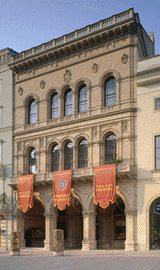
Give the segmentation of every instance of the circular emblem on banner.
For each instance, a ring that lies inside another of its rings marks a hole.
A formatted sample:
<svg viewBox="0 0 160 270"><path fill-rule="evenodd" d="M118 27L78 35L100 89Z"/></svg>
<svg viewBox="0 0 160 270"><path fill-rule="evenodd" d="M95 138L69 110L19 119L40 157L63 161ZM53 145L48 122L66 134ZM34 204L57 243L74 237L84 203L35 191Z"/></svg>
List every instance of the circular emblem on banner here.
<svg viewBox="0 0 160 270"><path fill-rule="evenodd" d="M66 186L66 180L65 182L62 178L59 182L58 180L58 189L63 190Z"/></svg>

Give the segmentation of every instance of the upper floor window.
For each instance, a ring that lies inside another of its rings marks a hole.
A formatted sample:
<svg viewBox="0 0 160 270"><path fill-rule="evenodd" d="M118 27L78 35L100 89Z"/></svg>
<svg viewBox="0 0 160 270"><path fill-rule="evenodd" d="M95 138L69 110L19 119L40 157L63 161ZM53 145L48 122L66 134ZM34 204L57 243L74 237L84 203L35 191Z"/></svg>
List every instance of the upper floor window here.
<svg viewBox="0 0 160 270"><path fill-rule="evenodd" d="M155 101L155 110L160 110L160 98L156 98Z"/></svg>
<svg viewBox="0 0 160 270"><path fill-rule="evenodd" d="M155 139L155 169L160 169L160 136L156 136Z"/></svg>
<svg viewBox="0 0 160 270"><path fill-rule="evenodd" d="M35 174L36 172L36 163L37 159L36 152L35 148L32 148L29 152L29 174Z"/></svg>
<svg viewBox="0 0 160 270"><path fill-rule="evenodd" d="M59 171L59 145L56 144L55 146L54 144L51 150L51 171Z"/></svg>
<svg viewBox="0 0 160 270"><path fill-rule="evenodd" d="M80 141L78 147L78 168L84 168L88 166L88 160L87 141L84 139Z"/></svg>
<svg viewBox="0 0 160 270"><path fill-rule="evenodd" d="M58 99L58 95L59 94L55 93L51 96L51 119L53 119L58 118L59 112Z"/></svg>
<svg viewBox="0 0 160 270"><path fill-rule="evenodd" d="M69 170L73 168L73 143L71 142L69 142L65 144L64 151L64 170Z"/></svg>
<svg viewBox="0 0 160 270"><path fill-rule="evenodd" d="M36 123L36 103L35 99L33 99L29 102L28 111L28 124L32 124Z"/></svg>
<svg viewBox="0 0 160 270"><path fill-rule="evenodd" d="M64 115L67 116L72 115L72 108L73 104L72 99L72 90L70 89L66 91L64 97Z"/></svg>
<svg viewBox="0 0 160 270"><path fill-rule="evenodd" d="M116 102L116 86L115 79L114 77L110 77L106 82L105 84L104 99L104 105L107 106L111 106L115 104Z"/></svg>
<svg viewBox="0 0 160 270"><path fill-rule="evenodd" d="M86 85L82 85L79 90L78 93L78 111L79 113L84 112L87 110L87 89Z"/></svg>
<svg viewBox="0 0 160 270"><path fill-rule="evenodd" d="M105 163L108 163L106 162L110 161L115 158L116 160L116 137L113 133L112 135L110 135L106 138L105 143Z"/></svg>

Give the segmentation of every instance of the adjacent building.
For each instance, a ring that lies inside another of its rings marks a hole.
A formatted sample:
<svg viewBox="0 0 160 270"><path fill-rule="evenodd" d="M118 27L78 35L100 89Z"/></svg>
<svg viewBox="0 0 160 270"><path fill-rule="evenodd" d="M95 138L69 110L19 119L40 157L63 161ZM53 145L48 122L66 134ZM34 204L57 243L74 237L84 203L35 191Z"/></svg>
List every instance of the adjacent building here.
<svg viewBox="0 0 160 270"><path fill-rule="evenodd" d="M138 61L137 80L137 200L137 207L138 211L137 216L137 233L139 248L139 250L155 249L160 248L160 214L159 210L160 200L160 55L159 55Z"/></svg>
<svg viewBox="0 0 160 270"><path fill-rule="evenodd" d="M12 155L13 151L12 146L12 141L13 119L13 77L12 72L8 66L8 64L11 60L11 57L17 53L8 47L4 49L0 50L0 249L10 249L11 222L12 218L11 211L12 208L11 189L9 185L11 181L12 173Z"/></svg>

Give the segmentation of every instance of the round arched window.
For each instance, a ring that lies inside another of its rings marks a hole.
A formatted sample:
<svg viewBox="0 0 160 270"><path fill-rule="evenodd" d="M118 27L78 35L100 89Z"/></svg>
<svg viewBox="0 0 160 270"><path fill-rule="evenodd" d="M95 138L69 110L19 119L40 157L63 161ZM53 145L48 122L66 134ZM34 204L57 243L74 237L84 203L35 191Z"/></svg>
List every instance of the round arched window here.
<svg viewBox="0 0 160 270"><path fill-rule="evenodd" d="M73 168L73 143L71 142L69 142L65 144L64 151L64 168L65 170L69 170Z"/></svg>
<svg viewBox="0 0 160 270"><path fill-rule="evenodd" d="M66 91L64 97L64 115L67 116L72 115L72 108L73 104L72 99L72 90L70 89Z"/></svg>
<svg viewBox="0 0 160 270"><path fill-rule="evenodd" d="M36 167L37 159L36 152L35 148L32 148L29 152L29 174L36 174Z"/></svg>
<svg viewBox="0 0 160 270"><path fill-rule="evenodd" d="M80 141L78 145L78 168L84 168L88 166L88 156L87 145L87 141L84 139Z"/></svg>
<svg viewBox="0 0 160 270"><path fill-rule="evenodd" d="M51 119L53 119L58 118L59 112L58 96L58 94L56 93L54 93L51 98Z"/></svg>
<svg viewBox="0 0 160 270"><path fill-rule="evenodd" d="M87 89L86 85L82 85L79 90L78 93L78 111L79 113L84 112L87 110Z"/></svg>
<svg viewBox="0 0 160 270"><path fill-rule="evenodd" d="M35 99L33 99L29 102L28 109L28 124L32 124L36 123L36 103Z"/></svg>
<svg viewBox="0 0 160 270"><path fill-rule="evenodd" d="M51 150L51 171L59 171L59 145L56 144L55 146L54 144Z"/></svg>
<svg viewBox="0 0 160 270"><path fill-rule="evenodd" d="M106 106L110 106L115 105L116 101L116 86L115 79L113 76L111 77L107 80L105 84L104 95L104 105Z"/></svg>
<svg viewBox="0 0 160 270"><path fill-rule="evenodd" d="M112 134L108 136L105 141L105 163L106 163L113 160L114 159L116 159L116 136L113 134Z"/></svg>

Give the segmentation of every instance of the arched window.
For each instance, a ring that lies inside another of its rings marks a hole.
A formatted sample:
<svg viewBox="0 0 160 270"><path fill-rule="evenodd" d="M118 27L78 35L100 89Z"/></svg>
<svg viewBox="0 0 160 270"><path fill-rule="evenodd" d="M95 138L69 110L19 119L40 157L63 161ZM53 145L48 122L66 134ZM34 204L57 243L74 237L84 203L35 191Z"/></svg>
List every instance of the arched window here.
<svg viewBox="0 0 160 270"><path fill-rule="evenodd" d="M87 110L87 89L86 85L82 85L79 90L78 93L78 111L79 113L84 112Z"/></svg>
<svg viewBox="0 0 160 270"><path fill-rule="evenodd" d="M69 142L65 144L64 151L64 169L67 170L72 169L73 167L73 143L71 142Z"/></svg>
<svg viewBox="0 0 160 270"><path fill-rule="evenodd" d="M35 99L31 99L28 106L28 124L32 124L36 123L36 103Z"/></svg>
<svg viewBox="0 0 160 270"><path fill-rule="evenodd" d="M29 174L35 174L36 172L36 161L37 159L36 152L35 148L32 148L29 152Z"/></svg>
<svg viewBox="0 0 160 270"><path fill-rule="evenodd" d="M51 150L51 171L59 171L59 145L56 144L55 146L54 144Z"/></svg>
<svg viewBox="0 0 160 270"><path fill-rule="evenodd" d="M116 102L116 86L115 79L114 77L110 77L106 82L105 84L104 99L104 105L107 106L111 106L115 104Z"/></svg>
<svg viewBox="0 0 160 270"><path fill-rule="evenodd" d="M88 166L88 160L87 141L84 139L80 141L78 147L78 168L84 168Z"/></svg>
<svg viewBox="0 0 160 270"><path fill-rule="evenodd" d="M51 119L53 119L58 118L59 112L58 96L58 95L59 94L55 93L51 96Z"/></svg>
<svg viewBox="0 0 160 270"><path fill-rule="evenodd" d="M110 135L106 138L105 143L105 163L106 163L113 160L115 158L116 160L116 137L113 133L112 135Z"/></svg>
<svg viewBox="0 0 160 270"><path fill-rule="evenodd" d="M66 91L64 97L64 115L67 116L72 115L72 104L73 106L72 99L72 90L70 89Z"/></svg>

